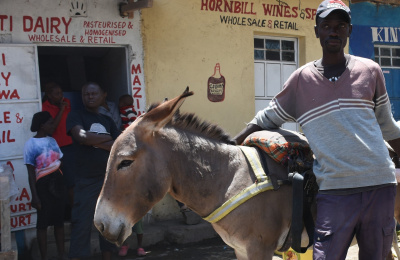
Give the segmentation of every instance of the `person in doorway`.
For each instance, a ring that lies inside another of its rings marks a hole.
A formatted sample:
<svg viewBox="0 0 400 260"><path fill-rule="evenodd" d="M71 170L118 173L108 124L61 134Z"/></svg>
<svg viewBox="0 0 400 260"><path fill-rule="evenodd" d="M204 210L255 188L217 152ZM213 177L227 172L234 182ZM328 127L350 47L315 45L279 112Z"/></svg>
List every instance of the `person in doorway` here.
<svg viewBox="0 0 400 260"><path fill-rule="evenodd" d="M115 123L118 129L121 130L121 118L119 112L118 106L113 102L107 100L107 92L104 91L103 100L102 104L99 108L99 113L110 117Z"/></svg>
<svg viewBox="0 0 400 260"><path fill-rule="evenodd" d="M51 133L53 120L49 112L43 111L35 114L32 119L31 131L37 133L34 137L29 139L25 144L24 151L24 162L27 166L29 182L32 196L31 204L37 211L37 239L42 260L47 260L47 226L54 226L54 233L58 254L58 259L68 259L65 255L64 240L64 187L62 172L60 171L61 159L64 156L55 139L49 136Z"/></svg>
<svg viewBox="0 0 400 260"><path fill-rule="evenodd" d="M136 118L137 113L136 112L133 105L133 99L131 95L126 94L119 97L119 110L121 118L123 131L132 123L133 123ZM132 227L132 232L136 233L137 241L137 256L144 256L148 253L144 250L142 246L143 236L143 229L142 218ZM126 256L129 248L128 242L127 244L126 240L119 250L119 256Z"/></svg>
<svg viewBox="0 0 400 260"><path fill-rule="evenodd" d="M133 97L128 94L124 94L126 95L122 95L119 99L119 113L121 118L122 128L123 130L127 128L129 125L135 121L137 117L137 113L134 107L133 101Z"/></svg>
<svg viewBox="0 0 400 260"><path fill-rule="evenodd" d="M252 121L234 138L238 145L251 133L264 129L276 129L286 122L299 122L315 156L313 168L319 187L317 198L317 216L315 229L313 259L345 259L349 246L355 234L359 247L359 259L383 259L389 254L394 228L394 202L396 189L395 169L383 140L387 140L396 153L400 153L400 128L393 117L382 71L378 64L371 60L343 53L352 30L350 9L340 0L325 0L317 7L315 33L322 47L322 58L311 62L296 70L285 83L283 90L274 97L268 107L258 112Z"/></svg>
<svg viewBox="0 0 400 260"><path fill-rule="evenodd" d="M66 119L71 110L70 100L64 97L61 86L57 83L52 81L45 85L45 93L46 99L42 105L42 111L45 111L49 112L53 119L50 130L50 134L57 142L63 154L63 162L61 169L67 189L69 209L73 204L73 198L74 176L75 172L74 149L71 136L67 135L66 128Z"/></svg>
<svg viewBox="0 0 400 260"><path fill-rule="evenodd" d="M102 187L104 180L109 152L114 141L118 136L120 132L117 128L114 122L110 117L102 115L98 111L103 102L105 92L97 83L89 82L82 87L82 98L84 109L80 111L73 111L68 115L67 122L67 133L72 136L73 140L76 145L76 170L74 194L74 204L72 210L72 220L71 239L69 257L73 259L79 259L85 257L90 256L90 240L96 203ZM111 259L112 251L115 251L115 246L103 238L99 233L100 248L102 252L103 260L107 260Z"/></svg>

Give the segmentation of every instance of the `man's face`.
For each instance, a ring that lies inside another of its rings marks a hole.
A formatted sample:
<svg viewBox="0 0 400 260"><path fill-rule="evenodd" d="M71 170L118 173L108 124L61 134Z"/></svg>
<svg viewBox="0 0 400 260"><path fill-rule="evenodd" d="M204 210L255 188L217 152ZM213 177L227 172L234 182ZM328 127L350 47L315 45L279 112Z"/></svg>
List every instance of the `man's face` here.
<svg viewBox="0 0 400 260"><path fill-rule="evenodd" d="M82 89L82 100L85 107L90 110L97 111L98 107L100 107L103 101L104 97L104 93L98 85L94 84L89 84Z"/></svg>
<svg viewBox="0 0 400 260"><path fill-rule="evenodd" d="M54 87L51 92L48 94L48 98L51 103L57 105L59 105L63 99L63 92L61 88L59 87Z"/></svg>
<svg viewBox="0 0 400 260"><path fill-rule="evenodd" d="M325 18L318 18L318 22L315 27L315 31L316 37L320 39L320 43L322 47L324 53L334 53L343 52L345 47L347 43L347 38L351 35L352 26L348 23L346 18L346 14L340 11L333 11Z"/></svg>

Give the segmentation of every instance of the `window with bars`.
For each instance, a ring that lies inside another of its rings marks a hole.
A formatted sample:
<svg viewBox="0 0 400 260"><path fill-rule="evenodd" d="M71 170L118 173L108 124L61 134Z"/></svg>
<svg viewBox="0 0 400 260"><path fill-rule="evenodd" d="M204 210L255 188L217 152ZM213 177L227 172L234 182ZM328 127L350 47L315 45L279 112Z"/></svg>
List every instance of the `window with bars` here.
<svg viewBox="0 0 400 260"><path fill-rule="evenodd" d="M296 62L295 58L295 41L291 40L259 38L254 38L254 59L257 60L281 61L292 62Z"/></svg>
<svg viewBox="0 0 400 260"><path fill-rule="evenodd" d="M398 46L374 46L375 61L382 67L400 67L400 47Z"/></svg>

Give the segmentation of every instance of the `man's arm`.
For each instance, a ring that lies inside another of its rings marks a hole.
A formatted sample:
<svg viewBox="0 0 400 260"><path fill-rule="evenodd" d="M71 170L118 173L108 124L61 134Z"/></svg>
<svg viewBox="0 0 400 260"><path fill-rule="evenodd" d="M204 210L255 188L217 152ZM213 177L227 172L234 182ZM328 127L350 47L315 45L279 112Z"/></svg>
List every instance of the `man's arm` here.
<svg viewBox="0 0 400 260"><path fill-rule="evenodd" d="M74 139L78 142L83 145L94 146L101 148L103 147L99 146L104 143L112 141L113 143L113 140L111 136L106 134L98 134L85 131L81 125L75 125L70 131L71 134ZM108 147L108 144L107 146L104 147Z"/></svg>
<svg viewBox="0 0 400 260"><path fill-rule="evenodd" d="M65 111L65 109L69 106L68 102L64 101L62 101L59 107L60 109L56 116L55 117L51 125L51 134L55 133L54 132L57 128L61 120L62 116ZM47 111L46 110L45 108L41 110L43 110L43 111Z"/></svg>
<svg viewBox="0 0 400 260"><path fill-rule="evenodd" d="M252 133L257 131L261 131L262 129L261 127L255 124L251 124L251 123L247 125L240 133L236 135L233 139L236 143L238 145L242 144L246 137L250 135Z"/></svg>
<svg viewBox="0 0 400 260"><path fill-rule="evenodd" d="M110 151L112 146L114 142L114 140L110 140L112 141L103 142L105 143L100 143L96 145L94 145L98 148L104 149L105 150Z"/></svg>

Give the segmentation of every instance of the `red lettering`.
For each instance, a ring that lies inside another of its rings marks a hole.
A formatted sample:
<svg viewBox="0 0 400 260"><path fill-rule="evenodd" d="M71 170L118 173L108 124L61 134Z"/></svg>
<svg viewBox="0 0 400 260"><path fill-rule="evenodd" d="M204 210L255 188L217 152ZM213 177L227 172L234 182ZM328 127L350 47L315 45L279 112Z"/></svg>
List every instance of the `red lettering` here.
<svg viewBox="0 0 400 260"><path fill-rule="evenodd" d="M18 92L15 88L11 93L11 96L10 94L10 90L1 90L0 95L0 100L4 98L5 99L14 99L12 98L20 99L19 94L18 96Z"/></svg>
<svg viewBox="0 0 400 260"><path fill-rule="evenodd" d="M24 203L20 203L19 206L19 211L25 211L26 210L25 205Z"/></svg>
<svg viewBox="0 0 400 260"><path fill-rule="evenodd" d="M3 65L6 66L5 55L6 54L2 53L2 57Z"/></svg>
<svg viewBox="0 0 400 260"><path fill-rule="evenodd" d="M312 13L312 9L308 8L305 9L307 16L306 14L306 19L311 19L312 18L312 14L310 13Z"/></svg>
<svg viewBox="0 0 400 260"><path fill-rule="evenodd" d="M233 7L233 3L231 0L229 5L226 0L224 0L225 7L224 8L224 12L228 12L227 11L231 13L232 13Z"/></svg>
<svg viewBox="0 0 400 260"><path fill-rule="evenodd" d="M142 89L138 87L134 87L133 90L136 91L133 95L134 98L142 98L142 95L138 94L141 90Z"/></svg>
<svg viewBox="0 0 400 260"><path fill-rule="evenodd" d="M141 85L141 83L138 75L135 75L133 82L132 86L133 84L135 86L137 83L140 87Z"/></svg>
<svg viewBox="0 0 400 260"><path fill-rule="evenodd" d="M139 99L136 99L137 106L136 104L137 110L140 109L140 104ZM138 114L138 116L139 116L139 115Z"/></svg>
<svg viewBox="0 0 400 260"><path fill-rule="evenodd" d="M43 24L43 20L42 17L39 16L37 19L36 23L33 30L35 33L39 27L42 31L42 33L45 33L46 32Z"/></svg>
<svg viewBox="0 0 400 260"><path fill-rule="evenodd" d="M221 12L222 12L221 6L222 4L222 0L218 0L216 4L216 5L215 9Z"/></svg>
<svg viewBox="0 0 400 260"><path fill-rule="evenodd" d="M30 16L23 16L23 30L24 32L28 32L32 31L33 25L33 18ZM29 26L28 24L29 21Z"/></svg>
<svg viewBox="0 0 400 260"><path fill-rule="evenodd" d="M1 74L2 77L5 81L6 86L8 86L8 79L9 79L11 75L11 71L10 73L9 71L6 77L2 71Z"/></svg>
<svg viewBox="0 0 400 260"><path fill-rule="evenodd" d="M6 15L0 15L0 30L3 31L4 29L4 20L8 18L8 16Z"/></svg>
<svg viewBox="0 0 400 260"><path fill-rule="evenodd" d="M135 65L132 65L131 74L135 74L142 73L141 71L141 67L139 63L135 68Z"/></svg>
<svg viewBox="0 0 400 260"><path fill-rule="evenodd" d="M10 219L10 223L12 228L15 228L30 225L31 223L31 214L29 214L25 215L15 216Z"/></svg>
<svg viewBox="0 0 400 260"><path fill-rule="evenodd" d="M241 3L239 1L235 1L234 13L240 13L241 11Z"/></svg>
<svg viewBox="0 0 400 260"><path fill-rule="evenodd" d="M68 29L70 22L71 24L72 18L69 18L68 22L66 21L64 17L62 17L62 20L65 26L65 34L68 34Z"/></svg>
<svg viewBox="0 0 400 260"><path fill-rule="evenodd" d="M14 167L12 163L10 162L12 161L7 161L7 163L6 164L10 166L14 172ZM14 179L15 181L15 177L14 175Z"/></svg>
<svg viewBox="0 0 400 260"><path fill-rule="evenodd" d="M264 4L263 3L264 15L272 16L272 12L273 6L268 4L267 5L267 6Z"/></svg>
<svg viewBox="0 0 400 260"><path fill-rule="evenodd" d="M291 17L290 8L289 6L285 6L284 9L284 17L289 17L290 18Z"/></svg>
<svg viewBox="0 0 400 260"><path fill-rule="evenodd" d="M18 96L18 91L15 89L14 89L10 96L10 99L17 98L15 99L20 99L19 94Z"/></svg>
<svg viewBox="0 0 400 260"><path fill-rule="evenodd" d="M4 123L10 123L12 122L8 119L10 119L9 115L11 113L8 111L4 111L6 112L3 112ZM1 120L0 123L3 123Z"/></svg>
<svg viewBox="0 0 400 260"><path fill-rule="evenodd" d="M58 28L61 23L60 19L56 17L52 17L50 18L51 22L50 31L52 33L54 33L53 28L59 35L61 32Z"/></svg>
<svg viewBox="0 0 400 260"><path fill-rule="evenodd" d="M18 198L17 200L21 201L25 198L28 202L29 201L31 200L28 192L26 188L23 188L21 192L21 194Z"/></svg>
<svg viewBox="0 0 400 260"><path fill-rule="evenodd" d="M292 10L294 14L292 16L293 18L297 18L298 16L298 11L297 13L298 7L293 7Z"/></svg>
<svg viewBox="0 0 400 260"><path fill-rule="evenodd" d="M209 9L212 11L216 10L215 9L215 3L216 5L215 0L210 0L209 3Z"/></svg>
<svg viewBox="0 0 400 260"><path fill-rule="evenodd" d="M12 213L28 211L32 209L30 202L26 203L20 203L17 205L10 205L10 210Z"/></svg>
<svg viewBox="0 0 400 260"><path fill-rule="evenodd" d="M275 8L276 12L275 16L280 17L282 17L282 10L283 6L276 6L275 4Z"/></svg>
<svg viewBox="0 0 400 260"><path fill-rule="evenodd" d="M316 9L312 9L312 20L314 20L315 19L317 10Z"/></svg>
<svg viewBox="0 0 400 260"><path fill-rule="evenodd" d="M10 211L13 213L17 212L17 205L10 205Z"/></svg>
<svg viewBox="0 0 400 260"><path fill-rule="evenodd" d="M6 97L3 99L8 99L10 92L10 90L4 91L6 90L2 90L0 93L0 100L4 98L2 97Z"/></svg>
<svg viewBox="0 0 400 260"><path fill-rule="evenodd" d="M1 138L0 143L7 143L5 142L11 143L15 142L15 139L11 138L10 139L11 131L12 130L8 130L6 131L2 131L2 140Z"/></svg>
<svg viewBox="0 0 400 260"><path fill-rule="evenodd" d="M13 217L10 219L11 225L12 228L16 228L18 224L18 220L17 217Z"/></svg>
<svg viewBox="0 0 400 260"><path fill-rule="evenodd" d="M19 226L26 226L25 220L25 216L19 216Z"/></svg>

